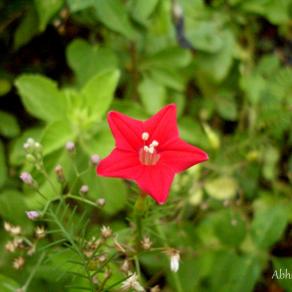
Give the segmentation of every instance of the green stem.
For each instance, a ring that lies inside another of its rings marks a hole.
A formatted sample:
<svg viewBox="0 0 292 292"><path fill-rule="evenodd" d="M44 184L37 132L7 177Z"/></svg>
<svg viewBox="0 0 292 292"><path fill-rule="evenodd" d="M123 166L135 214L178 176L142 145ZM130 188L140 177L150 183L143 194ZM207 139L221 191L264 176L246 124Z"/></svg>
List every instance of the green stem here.
<svg viewBox="0 0 292 292"><path fill-rule="evenodd" d="M69 194L65 196L64 195L64 199L69 198L79 201L83 202L94 207L97 207L97 205L93 202L89 200L82 197L80 197L73 195Z"/></svg>
<svg viewBox="0 0 292 292"><path fill-rule="evenodd" d="M44 253L46 252L42 253L33 269L25 283L23 287L21 288L25 291L27 291L28 288L38 269L42 262L44 258L46 253Z"/></svg>
<svg viewBox="0 0 292 292"><path fill-rule="evenodd" d="M157 231L161 238L166 249L170 248L169 247L167 243L167 239L165 234L162 228L160 227L161 223L158 221L156 221L156 225ZM174 283L176 287L176 291L179 292L183 292L183 289L179 278L177 273L173 272L171 274L173 278Z"/></svg>

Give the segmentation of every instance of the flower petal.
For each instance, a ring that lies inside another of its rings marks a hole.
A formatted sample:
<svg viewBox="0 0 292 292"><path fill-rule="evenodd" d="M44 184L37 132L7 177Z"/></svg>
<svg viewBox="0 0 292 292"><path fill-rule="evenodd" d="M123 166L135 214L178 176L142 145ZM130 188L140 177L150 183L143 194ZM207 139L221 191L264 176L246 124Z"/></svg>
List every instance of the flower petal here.
<svg viewBox="0 0 292 292"><path fill-rule="evenodd" d="M117 148L127 150L133 150L137 151L143 145L141 137L143 130L143 122L137 120L129 117L118 112L110 112L108 115L108 121L116 143Z"/></svg>
<svg viewBox="0 0 292 292"><path fill-rule="evenodd" d="M142 174L135 180L139 186L144 192L148 194L159 204L164 204L168 196L171 185L175 174L173 170L167 166L161 163L154 166L144 166L144 170Z"/></svg>
<svg viewBox="0 0 292 292"><path fill-rule="evenodd" d="M112 151L110 155L100 161L96 169L98 175L102 176L113 177L117 177L127 179L134 179L139 176L140 176L143 171L143 167L138 159L138 155L134 152L120 150L116 148Z"/></svg>
<svg viewBox="0 0 292 292"><path fill-rule="evenodd" d="M160 161L166 164L173 169L176 173L184 170L192 166L202 162L208 160L208 156L205 152L198 148L189 144L178 138L172 141L165 146L166 148L160 154Z"/></svg>
<svg viewBox="0 0 292 292"><path fill-rule="evenodd" d="M169 142L170 140L178 137L178 131L176 119L176 104L171 104L166 106L161 110L153 116L144 122L144 130L150 134L150 140L157 140L159 143L159 149L162 149L164 144Z"/></svg>

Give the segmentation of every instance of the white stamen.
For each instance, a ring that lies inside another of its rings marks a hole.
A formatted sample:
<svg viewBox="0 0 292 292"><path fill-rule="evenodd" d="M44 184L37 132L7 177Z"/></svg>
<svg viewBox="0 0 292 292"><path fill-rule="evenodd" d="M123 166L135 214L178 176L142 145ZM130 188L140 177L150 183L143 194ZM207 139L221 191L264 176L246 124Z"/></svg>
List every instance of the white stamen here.
<svg viewBox="0 0 292 292"><path fill-rule="evenodd" d="M142 140L147 141L149 138L149 133L147 132L143 132L142 135Z"/></svg>
<svg viewBox="0 0 292 292"><path fill-rule="evenodd" d="M154 147L150 145L149 149L148 147L148 152L152 154L154 153Z"/></svg>
<svg viewBox="0 0 292 292"><path fill-rule="evenodd" d="M159 145L158 141L155 140L154 139L150 145L150 147L153 146L151 147L155 147Z"/></svg>
<svg viewBox="0 0 292 292"><path fill-rule="evenodd" d="M144 148L143 148L145 152L149 152L149 147L148 146L144 146Z"/></svg>

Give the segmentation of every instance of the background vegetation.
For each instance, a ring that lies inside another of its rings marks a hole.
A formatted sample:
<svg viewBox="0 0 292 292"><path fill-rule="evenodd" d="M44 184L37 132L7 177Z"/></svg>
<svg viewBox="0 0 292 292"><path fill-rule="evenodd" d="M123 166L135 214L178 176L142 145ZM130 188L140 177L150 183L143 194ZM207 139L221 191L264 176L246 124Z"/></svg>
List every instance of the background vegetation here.
<svg viewBox="0 0 292 292"><path fill-rule="evenodd" d="M242 291L292 291L292 279L271 279L275 269L288 269L292 275L291 199L292 161L291 151L292 135L292 0L286 0L92 0L3 0L0 4L0 219L0 291L30 291L120 291L120 282L127 278L124 260L130 260L128 270L138 273L140 282L148 289L157 285L164 291ZM211 160L177 176L166 206L157 206L149 199L149 208L144 217L143 234L152 240L152 248L146 251L134 250L132 210L138 190L133 184L117 179L96 178L94 166L88 163L92 154L107 155L114 144L105 119L107 111L114 109L140 119L146 118L171 101L176 103L181 136L187 141L204 149ZM182 253L179 273L170 272L168 256L159 250L161 246L176 248ZM95 245L102 225L109 225L114 233L109 239L103 238L100 249ZM42 144L42 154L35 149L26 154L22 145L31 137ZM20 172L29 171L39 187L24 185L19 178ZM39 210L43 215L33 223L24 213L29 210ZM74 141L76 149L72 153L64 147L68 141ZM64 180L56 175L56 165L63 167ZM87 194L78 193L84 183L90 188ZM4 221L11 224L4 230Z"/></svg>

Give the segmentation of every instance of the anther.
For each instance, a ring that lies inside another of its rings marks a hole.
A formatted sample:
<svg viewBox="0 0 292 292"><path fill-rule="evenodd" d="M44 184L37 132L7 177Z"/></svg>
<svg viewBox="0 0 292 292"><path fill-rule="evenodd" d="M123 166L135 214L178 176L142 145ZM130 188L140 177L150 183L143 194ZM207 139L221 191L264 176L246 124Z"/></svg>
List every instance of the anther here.
<svg viewBox="0 0 292 292"><path fill-rule="evenodd" d="M150 145L150 147L153 146L151 147L155 147L159 145L158 141L155 140L154 139Z"/></svg>
<svg viewBox="0 0 292 292"><path fill-rule="evenodd" d="M145 152L149 152L149 147L148 146L144 146L143 148Z"/></svg>
<svg viewBox="0 0 292 292"><path fill-rule="evenodd" d="M154 152L154 147L150 145L149 149L148 150L149 153L153 154Z"/></svg>
<svg viewBox="0 0 292 292"><path fill-rule="evenodd" d="M149 138L149 133L147 132L143 132L142 135L142 140L147 141Z"/></svg>

